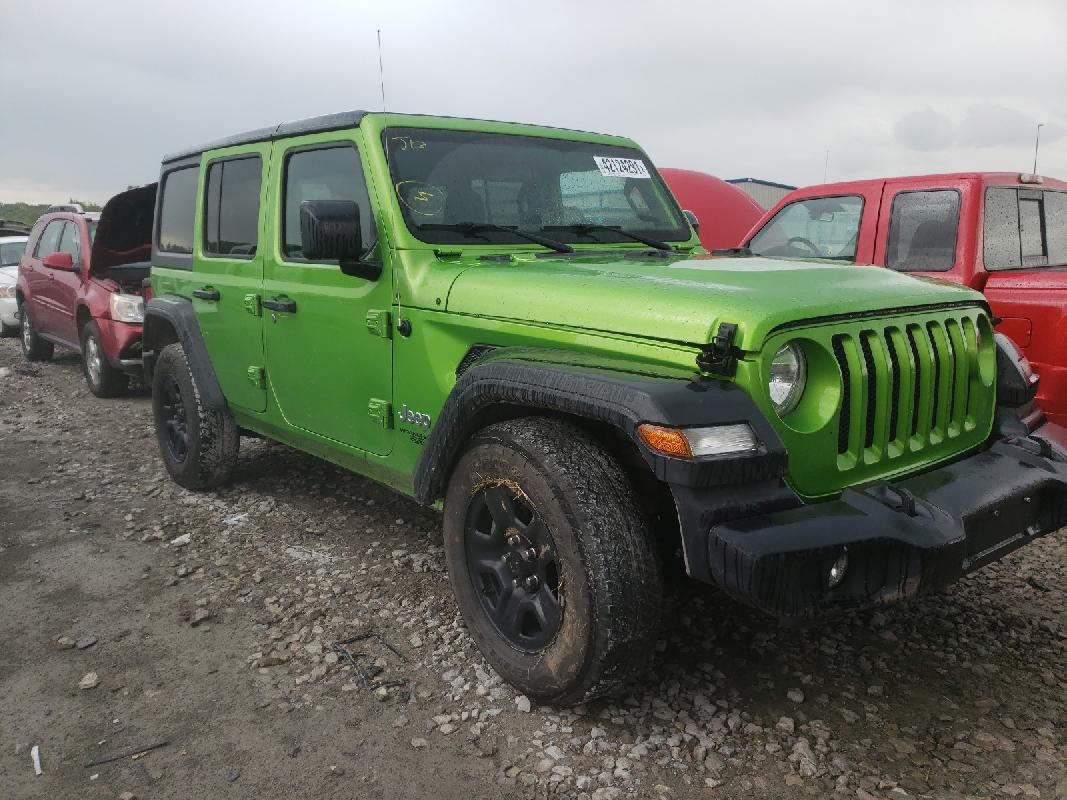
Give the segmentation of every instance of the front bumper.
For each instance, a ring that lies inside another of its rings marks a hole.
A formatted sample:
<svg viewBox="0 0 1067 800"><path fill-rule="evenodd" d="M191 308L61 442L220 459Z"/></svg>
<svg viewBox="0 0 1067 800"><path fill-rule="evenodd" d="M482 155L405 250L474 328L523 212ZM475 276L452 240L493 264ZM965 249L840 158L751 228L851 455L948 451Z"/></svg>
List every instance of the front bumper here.
<svg viewBox="0 0 1067 800"><path fill-rule="evenodd" d="M101 343L105 354L112 366L130 374L139 375L143 372L142 355L141 350L143 325L135 323L125 323L97 317L96 322L100 333Z"/></svg>
<svg viewBox="0 0 1067 800"><path fill-rule="evenodd" d="M920 595L952 584L962 576L1000 558L1028 542L1067 525L1067 462L1062 444L1065 432L1050 424L1032 433L1029 439L1005 439L976 454L918 476L846 490L837 500L784 509L713 524L705 529L708 578L736 598L781 618L806 619L848 609L864 608ZM829 568L846 552L848 565L840 584L830 588Z"/></svg>
<svg viewBox="0 0 1067 800"><path fill-rule="evenodd" d="M17 303L14 297L10 298L0 298L0 323L10 328L19 326Z"/></svg>

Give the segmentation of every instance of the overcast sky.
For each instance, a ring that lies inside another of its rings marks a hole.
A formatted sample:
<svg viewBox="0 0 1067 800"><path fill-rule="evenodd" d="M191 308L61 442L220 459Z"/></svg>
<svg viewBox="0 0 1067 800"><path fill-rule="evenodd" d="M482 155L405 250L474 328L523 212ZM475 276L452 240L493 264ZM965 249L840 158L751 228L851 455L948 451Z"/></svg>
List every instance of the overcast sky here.
<svg viewBox="0 0 1067 800"><path fill-rule="evenodd" d="M628 135L642 143L658 165L698 169L727 178L751 176L798 185L822 182L828 149L830 180L971 169L1030 171L1036 123L1043 122L1039 172L1067 179L1067 3L1062 0L912 0L683 2L450 0L444 2L362 1L112 0L30 2L0 0L0 201L104 200L129 185L154 181L162 153L251 128L334 111L381 108L375 30L382 29L388 110L514 120Z"/></svg>

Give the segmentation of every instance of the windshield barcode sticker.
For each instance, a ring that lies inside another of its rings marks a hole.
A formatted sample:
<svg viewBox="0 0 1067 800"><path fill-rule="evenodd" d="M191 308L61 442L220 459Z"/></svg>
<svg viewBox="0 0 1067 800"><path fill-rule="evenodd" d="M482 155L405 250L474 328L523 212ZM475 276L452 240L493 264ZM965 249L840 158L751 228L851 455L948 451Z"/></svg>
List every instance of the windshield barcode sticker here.
<svg viewBox="0 0 1067 800"><path fill-rule="evenodd" d="M639 159L593 156L595 162L601 174L608 177L638 178L649 179L650 175L647 167L643 161Z"/></svg>

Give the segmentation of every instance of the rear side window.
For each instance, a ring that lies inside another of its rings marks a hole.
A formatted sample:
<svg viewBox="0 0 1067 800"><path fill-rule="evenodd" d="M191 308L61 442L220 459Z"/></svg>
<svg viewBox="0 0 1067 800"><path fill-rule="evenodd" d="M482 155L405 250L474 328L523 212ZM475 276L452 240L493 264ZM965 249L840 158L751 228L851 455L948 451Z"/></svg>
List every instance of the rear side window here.
<svg viewBox="0 0 1067 800"><path fill-rule="evenodd" d="M158 237L158 250L165 253L184 254L192 254L196 188L199 168L195 165L167 173L163 180Z"/></svg>
<svg viewBox="0 0 1067 800"><path fill-rule="evenodd" d="M229 257L250 258L254 256L257 248L262 166L261 158L257 156L214 162L209 167L206 181L204 221L204 250L206 254Z"/></svg>
<svg viewBox="0 0 1067 800"><path fill-rule="evenodd" d="M287 258L297 260L303 257L300 224L300 206L304 201L325 200L337 200L352 201L358 204L364 252L370 250L377 241L376 227L359 154L353 146L344 145L310 150L299 150L288 155L285 170L284 228L283 233L284 253Z"/></svg>
<svg viewBox="0 0 1067 800"><path fill-rule="evenodd" d="M42 259L58 250L60 237L65 224L65 220L53 220L47 225L35 251L35 256Z"/></svg>
<svg viewBox="0 0 1067 800"><path fill-rule="evenodd" d="M947 271L954 266L960 207L960 193L954 190L900 192L893 200L888 236L886 262L890 268L901 271Z"/></svg>
<svg viewBox="0 0 1067 800"><path fill-rule="evenodd" d="M987 270L1015 269L1067 264L1067 192L1058 191L995 187L986 189L984 219L984 261Z"/></svg>

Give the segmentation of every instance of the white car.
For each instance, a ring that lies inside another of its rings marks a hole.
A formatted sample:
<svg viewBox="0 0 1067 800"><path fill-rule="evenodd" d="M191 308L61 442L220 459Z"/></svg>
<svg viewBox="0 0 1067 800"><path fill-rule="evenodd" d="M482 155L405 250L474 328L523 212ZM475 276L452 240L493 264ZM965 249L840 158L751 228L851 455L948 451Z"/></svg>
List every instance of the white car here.
<svg viewBox="0 0 1067 800"><path fill-rule="evenodd" d="M19 324L15 292L18 274L18 264L28 241L28 236L0 236L0 336L12 336L18 332Z"/></svg>

